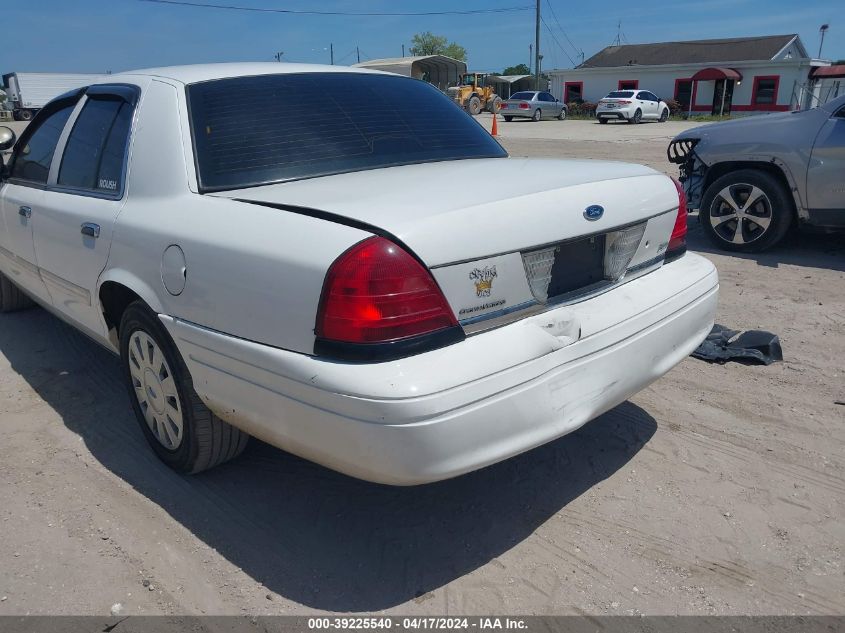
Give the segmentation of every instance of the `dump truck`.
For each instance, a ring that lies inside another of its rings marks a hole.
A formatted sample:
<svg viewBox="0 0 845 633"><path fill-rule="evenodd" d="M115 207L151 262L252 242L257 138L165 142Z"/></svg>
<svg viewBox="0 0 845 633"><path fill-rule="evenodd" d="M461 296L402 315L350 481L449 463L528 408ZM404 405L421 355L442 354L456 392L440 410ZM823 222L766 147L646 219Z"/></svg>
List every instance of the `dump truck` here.
<svg viewBox="0 0 845 633"><path fill-rule="evenodd" d="M461 76L459 85L448 88L447 94L460 106L473 116L479 114L483 109L498 114L502 101L501 97L495 94L493 87L486 85L488 74L484 73L466 73Z"/></svg>
<svg viewBox="0 0 845 633"><path fill-rule="evenodd" d="M101 75L93 74L38 73L10 73L3 76L3 88L7 95L8 102L7 109L10 105L14 118L18 120L29 121L44 106L54 98L70 90L88 85L94 82Z"/></svg>

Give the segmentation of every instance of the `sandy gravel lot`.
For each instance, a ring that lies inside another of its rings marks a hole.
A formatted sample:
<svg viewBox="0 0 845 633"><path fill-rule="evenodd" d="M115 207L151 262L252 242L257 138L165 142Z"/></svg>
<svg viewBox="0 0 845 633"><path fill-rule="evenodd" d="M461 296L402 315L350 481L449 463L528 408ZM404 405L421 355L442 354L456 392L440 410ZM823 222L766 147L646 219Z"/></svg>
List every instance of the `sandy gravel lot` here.
<svg viewBox="0 0 845 633"><path fill-rule="evenodd" d="M0 317L0 614L105 614L118 601L127 613L303 614L324 611L475 614L845 614L845 407L834 403L845 400L845 241L842 236L800 236L770 253L752 258L711 252L691 218L690 245L715 261L723 281L718 321L735 328L766 328L781 335L787 361L772 366L710 365L689 358L647 390L573 434L514 459L452 481L410 489L395 489L352 480L254 441L240 460L196 477L179 477L160 464L146 447L118 377L118 360L40 309ZM666 171L665 144L684 123L621 126L551 121L501 125L502 143L515 155L608 158L641 162Z"/></svg>

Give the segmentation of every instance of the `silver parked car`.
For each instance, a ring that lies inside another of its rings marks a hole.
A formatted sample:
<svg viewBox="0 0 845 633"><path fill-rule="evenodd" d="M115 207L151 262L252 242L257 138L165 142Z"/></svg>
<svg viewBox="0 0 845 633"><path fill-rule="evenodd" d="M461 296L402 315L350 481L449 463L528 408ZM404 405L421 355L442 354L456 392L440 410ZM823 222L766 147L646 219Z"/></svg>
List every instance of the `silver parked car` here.
<svg viewBox="0 0 845 633"><path fill-rule="evenodd" d="M757 116L693 128L676 136L668 147L668 159L679 166L690 209L700 209L699 217L704 231L714 244L725 250L759 252L775 245L785 236L793 224L845 230L845 95L819 107L810 110Z"/></svg>
<svg viewBox="0 0 845 633"><path fill-rule="evenodd" d="M513 118L528 118L536 122L544 118L556 118L563 121L567 115L567 106L548 92L534 91L524 91L515 93L508 99L502 103L500 112L503 114L505 121L511 122Z"/></svg>

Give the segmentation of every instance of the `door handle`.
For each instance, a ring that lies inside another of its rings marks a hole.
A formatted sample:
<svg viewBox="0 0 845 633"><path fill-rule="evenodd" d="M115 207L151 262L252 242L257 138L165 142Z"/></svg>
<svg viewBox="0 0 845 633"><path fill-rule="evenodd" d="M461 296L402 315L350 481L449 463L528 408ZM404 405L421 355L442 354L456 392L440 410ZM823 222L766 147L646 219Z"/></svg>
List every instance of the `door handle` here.
<svg viewBox="0 0 845 633"><path fill-rule="evenodd" d="M100 226L96 224L92 223L83 223L81 226L81 234L94 238L98 238L100 234Z"/></svg>
<svg viewBox="0 0 845 633"><path fill-rule="evenodd" d="M32 214L32 209L28 206L20 206L19 209L19 215L25 218L30 218Z"/></svg>

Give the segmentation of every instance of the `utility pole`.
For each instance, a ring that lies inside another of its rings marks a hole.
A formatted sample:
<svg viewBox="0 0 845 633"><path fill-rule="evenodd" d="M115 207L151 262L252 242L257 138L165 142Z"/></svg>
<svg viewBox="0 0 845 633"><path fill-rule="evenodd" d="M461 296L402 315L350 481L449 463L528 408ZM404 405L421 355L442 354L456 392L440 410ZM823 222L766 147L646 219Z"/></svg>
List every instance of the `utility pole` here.
<svg viewBox="0 0 845 633"><path fill-rule="evenodd" d="M535 28L535 47L534 52L535 84L535 89L540 91L539 84L540 80L539 71L540 40L541 0L537 0L536 3Z"/></svg>
<svg viewBox="0 0 845 633"><path fill-rule="evenodd" d="M358 63L360 63L360 51L358 46L356 46L357 62Z"/></svg>
<svg viewBox="0 0 845 633"><path fill-rule="evenodd" d="M829 28L829 24L823 24L820 28L820 44L819 48L818 59L821 59L822 49L826 32Z"/></svg>
<svg viewBox="0 0 845 633"><path fill-rule="evenodd" d="M529 44L529 62L528 66L529 70L529 74L532 74L533 62L533 44Z"/></svg>
<svg viewBox="0 0 845 633"><path fill-rule="evenodd" d="M333 45L334 44L330 43L330 61L331 65L334 65L334 58L333 49Z"/></svg>
<svg viewBox="0 0 845 633"><path fill-rule="evenodd" d="M404 59L405 55L405 46L406 45L402 44L402 56Z"/></svg>

